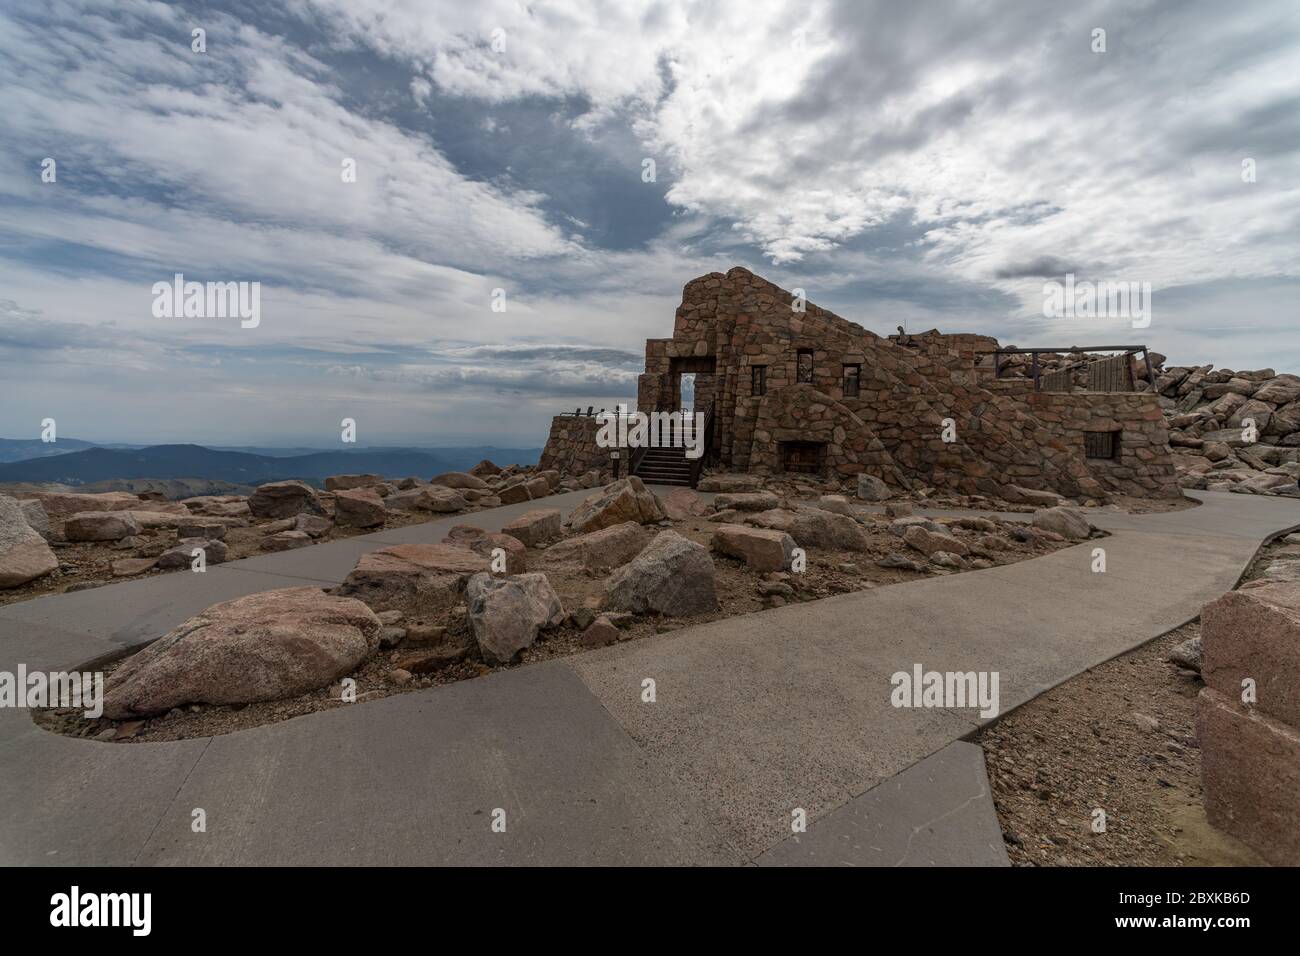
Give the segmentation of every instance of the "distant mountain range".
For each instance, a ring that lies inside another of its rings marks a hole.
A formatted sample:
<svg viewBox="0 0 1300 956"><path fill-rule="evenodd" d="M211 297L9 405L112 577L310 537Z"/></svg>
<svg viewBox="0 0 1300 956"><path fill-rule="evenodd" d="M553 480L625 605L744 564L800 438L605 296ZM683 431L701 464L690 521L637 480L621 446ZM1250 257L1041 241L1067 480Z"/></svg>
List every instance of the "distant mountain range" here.
<svg viewBox="0 0 1300 956"><path fill-rule="evenodd" d="M466 470L486 457L499 464L536 464L541 449L505 449L488 446L448 448L367 448L343 451L320 451L288 456L209 448L191 444L158 445L140 448L102 447L79 441L80 449L38 457L39 451L28 459L0 463L0 482L53 482L76 485L120 479L165 479L200 478L250 486L273 480L297 478L318 484L329 475L349 473L375 473L394 478L412 475L427 478L441 472ZM69 448L74 439L59 439L57 446ZM20 440L0 439L9 448Z"/></svg>
<svg viewBox="0 0 1300 956"><path fill-rule="evenodd" d="M139 447L124 444L110 443L99 443L69 438L47 443L37 439L10 439L0 438L0 463L20 461L43 457L56 456L97 447L120 449Z"/></svg>

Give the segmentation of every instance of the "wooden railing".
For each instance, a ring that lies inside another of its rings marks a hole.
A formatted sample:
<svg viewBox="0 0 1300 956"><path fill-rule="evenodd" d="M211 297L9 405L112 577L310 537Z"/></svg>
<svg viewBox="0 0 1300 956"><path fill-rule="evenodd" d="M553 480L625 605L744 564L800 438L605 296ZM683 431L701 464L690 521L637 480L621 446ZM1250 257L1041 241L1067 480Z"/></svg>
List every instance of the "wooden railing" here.
<svg viewBox="0 0 1300 956"><path fill-rule="evenodd" d="M1122 356L1113 356L1127 364L1132 356L1140 353L1144 362L1149 383L1155 393L1155 377L1147 347L1143 345L1121 346L1048 348L1001 348L994 351L994 380L1001 378L1003 356L1025 354L1031 355L1031 374L1034 390L1066 390L1057 388L1044 389L1044 380L1049 373L1043 371L1040 367L1039 356L1044 354L1053 355L1081 355L1090 353L1121 352ZM1106 385L1115 388L1113 375L1107 375Z"/></svg>

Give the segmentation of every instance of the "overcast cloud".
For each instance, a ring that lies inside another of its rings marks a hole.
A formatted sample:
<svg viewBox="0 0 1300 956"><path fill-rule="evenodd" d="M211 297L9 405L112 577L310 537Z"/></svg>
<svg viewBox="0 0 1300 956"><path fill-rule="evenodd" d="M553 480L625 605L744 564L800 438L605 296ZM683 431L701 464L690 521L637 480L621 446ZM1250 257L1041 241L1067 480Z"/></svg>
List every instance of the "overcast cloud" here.
<svg viewBox="0 0 1300 956"><path fill-rule="evenodd" d="M1300 8L1293 2L772 2L454 2L439 0L292 0L286 4L52 0L0 13L0 436L31 437L53 416L62 435L104 441L330 445L344 416L356 418L362 443L540 443L555 411L633 400L646 337L668 337L683 283L740 263L884 335L896 328L985 331L1015 345L1143 341L1177 361L1300 372L1300 87ZM1149 281L1155 290L1152 326L1136 332L1121 320L1044 320L1042 283L1071 271L1082 279ZM252 330L235 320L154 318L151 287L179 272L194 280L260 281L262 322ZM57 161L57 182L41 181L44 158ZM207 52L191 51L193 29L206 30ZM356 182L341 179L343 160L355 160ZM1092 51L1096 28L1106 30L1106 52ZM1242 182L1245 159L1254 160L1256 182Z"/></svg>

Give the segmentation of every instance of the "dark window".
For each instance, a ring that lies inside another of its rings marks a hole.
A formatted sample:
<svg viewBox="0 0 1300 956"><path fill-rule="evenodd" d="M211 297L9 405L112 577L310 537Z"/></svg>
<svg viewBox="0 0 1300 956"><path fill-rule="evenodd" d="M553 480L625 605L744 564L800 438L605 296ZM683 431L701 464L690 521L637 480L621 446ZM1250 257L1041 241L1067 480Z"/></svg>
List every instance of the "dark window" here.
<svg viewBox="0 0 1300 956"><path fill-rule="evenodd" d="M765 395L766 389L766 366L751 366L751 381L752 389L751 394L754 396L760 396Z"/></svg>
<svg viewBox="0 0 1300 956"><path fill-rule="evenodd" d="M1085 433L1085 456L1090 459L1101 459L1110 460L1118 458L1120 443L1120 432L1115 430L1110 432L1091 432Z"/></svg>
<svg viewBox="0 0 1300 956"><path fill-rule="evenodd" d="M812 383L813 379L813 350L798 350L797 355L797 368L796 383Z"/></svg>
<svg viewBox="0 0 1300 956"><path fill-rule="evenodd" d="M787 472L820 475L824 469L825 444L800 441L780 442L780 452L782 469Z"/></svg>
<svg viewBox="0 0 1300 956"><path fill-rule="evenodd" d="M861 366L858 364L846 364L843 368L844 375L843 380L843 396L847 398L855 398L859 396Z"/></svg>

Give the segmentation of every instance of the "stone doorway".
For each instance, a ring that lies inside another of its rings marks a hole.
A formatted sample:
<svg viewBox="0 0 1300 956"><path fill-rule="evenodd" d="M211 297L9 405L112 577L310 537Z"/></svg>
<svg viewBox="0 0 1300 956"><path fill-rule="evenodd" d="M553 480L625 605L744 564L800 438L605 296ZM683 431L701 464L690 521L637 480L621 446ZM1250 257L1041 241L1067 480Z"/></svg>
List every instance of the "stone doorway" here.
<svg viewBox="0 0 1300 956"><path fill-rule="evenodd" d="M695 397L696 373L683 373L680 377L678 400L678 407L683 411L693 411L696 407Z"/></svg>
<svg viewBox="0 0 1300 956"><path fill-rule="evenodd" d="M716 389L716 360L714 356L674 357L670 362L670 394L675 405L672 410L690 410L703 411L713 403Z"/></svg>

